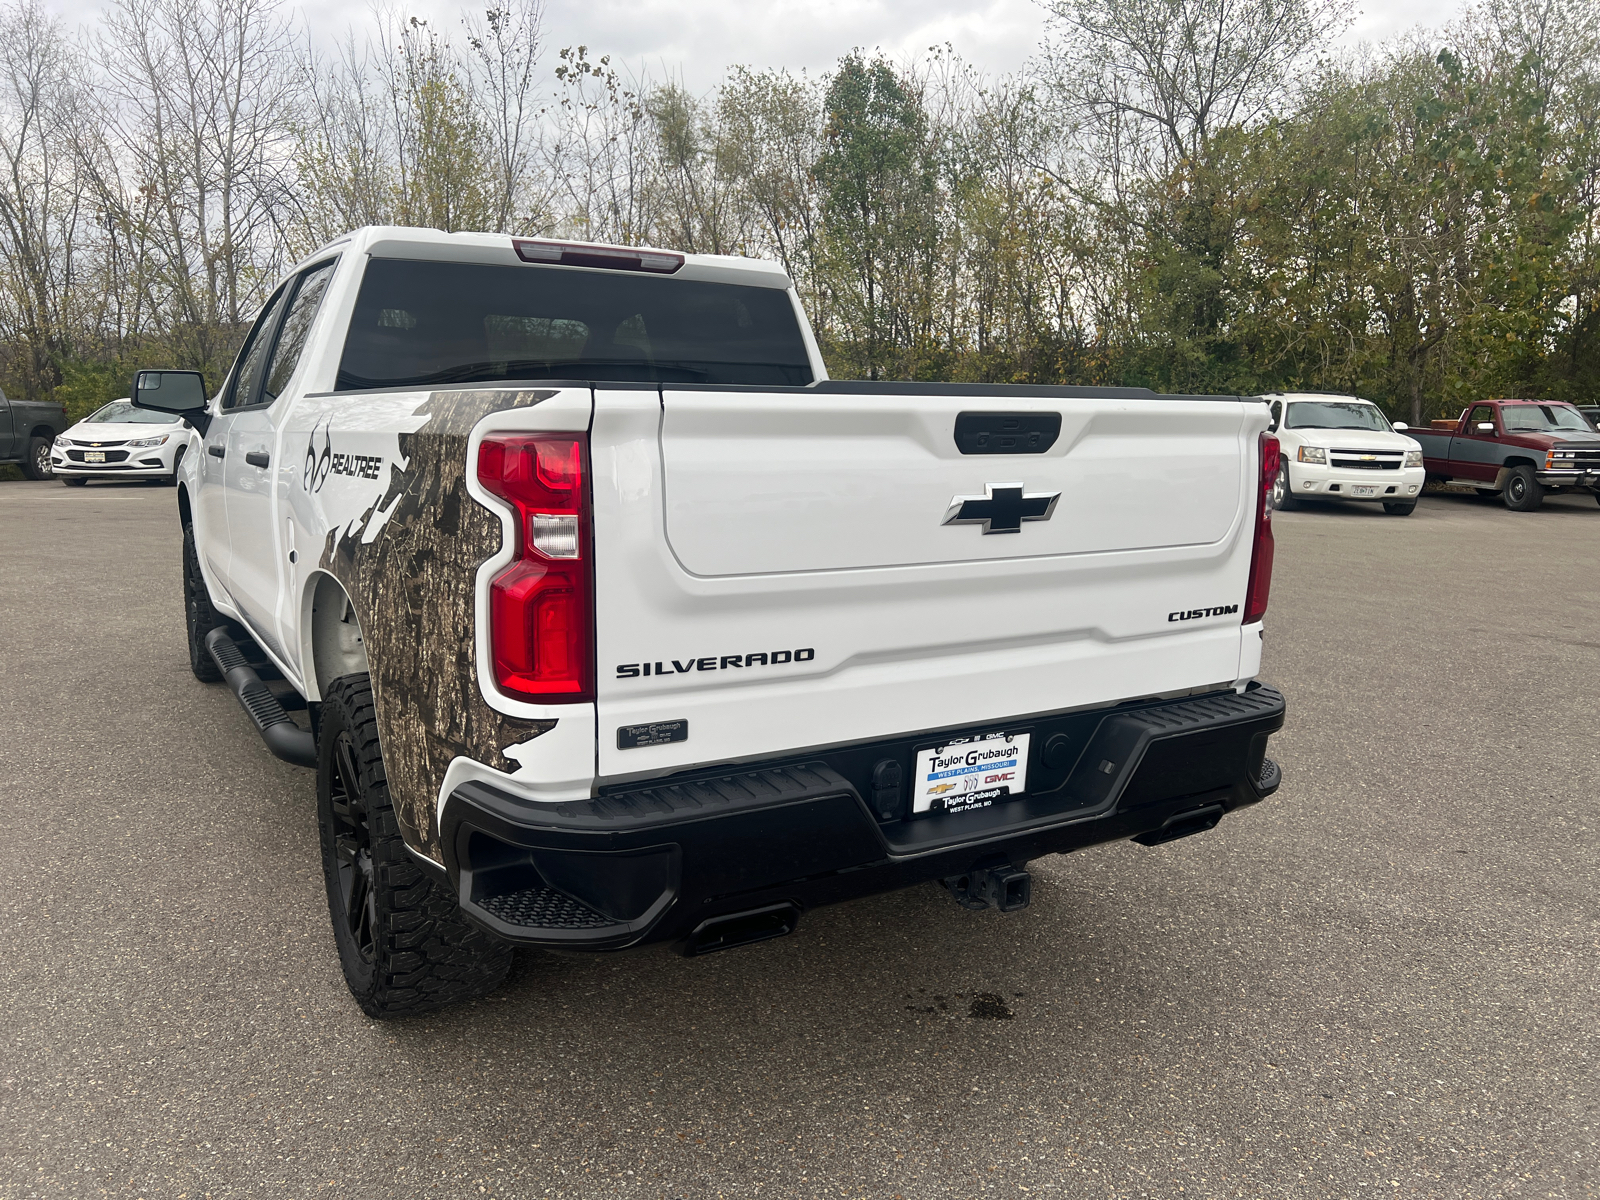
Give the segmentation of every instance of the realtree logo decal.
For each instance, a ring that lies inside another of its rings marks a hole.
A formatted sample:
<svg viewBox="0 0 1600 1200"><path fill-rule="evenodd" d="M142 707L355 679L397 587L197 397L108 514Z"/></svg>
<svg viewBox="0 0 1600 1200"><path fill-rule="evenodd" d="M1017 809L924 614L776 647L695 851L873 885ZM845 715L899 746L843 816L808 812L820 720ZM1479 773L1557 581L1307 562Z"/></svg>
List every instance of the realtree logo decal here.
<svg viewBox="0 0 1600 1200"><path fill-rule="evenodd" d="M318 426L314 426L309 436L304 467L303 484L308 493L319 493L330 474L372 480L379 478L384 460L381 456L359 455L333 451L331 447L331 420L329 425L322 426L323 439L320 453L316 446Z"/></svg>

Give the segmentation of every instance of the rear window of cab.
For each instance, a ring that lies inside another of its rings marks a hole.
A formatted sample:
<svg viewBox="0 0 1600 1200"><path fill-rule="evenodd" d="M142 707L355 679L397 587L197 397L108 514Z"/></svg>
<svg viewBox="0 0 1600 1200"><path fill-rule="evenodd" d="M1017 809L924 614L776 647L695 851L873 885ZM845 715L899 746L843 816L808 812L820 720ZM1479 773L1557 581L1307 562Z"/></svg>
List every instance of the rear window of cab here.
<svg viewBox="0 0 1600 1200"><path fill-rule="evenodd" d="M367 265L345 342L336 391L530 379L582 379L590 381L804 386L813 378L800 325L788 293L780 289L568 268L372 259Z"/></svg>

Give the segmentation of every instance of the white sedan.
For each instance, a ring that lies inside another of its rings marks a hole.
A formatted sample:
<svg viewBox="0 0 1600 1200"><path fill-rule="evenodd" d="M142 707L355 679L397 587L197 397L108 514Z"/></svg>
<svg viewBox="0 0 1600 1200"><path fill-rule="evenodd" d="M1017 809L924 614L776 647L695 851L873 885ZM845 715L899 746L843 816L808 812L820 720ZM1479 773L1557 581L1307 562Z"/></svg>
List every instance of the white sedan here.
<svg viewBox="0 0 1600 1200"><path fill-rule="evenodd" d="M1281 446L1281 466L1271 497L1274 509L1292 509L1298 500L1310 498L1382 503L1387 513L1406 516L1414 510L1426 478L1420 442L1404 435L1405 424L1391 424L1377 405L1354 396L1313 394L1285 394L1263 397L1271 402L1274 430Z"/></svg>
<svg viewBox="0 0 1600 1200"><path fill-rule="evenodd" d="M180 460L189 442L189 428L169 414L134 408L128 399L116 399L57 436L50 451L54 475L67 485L82 486L92 479L152 479L174 484Z"/></svg>

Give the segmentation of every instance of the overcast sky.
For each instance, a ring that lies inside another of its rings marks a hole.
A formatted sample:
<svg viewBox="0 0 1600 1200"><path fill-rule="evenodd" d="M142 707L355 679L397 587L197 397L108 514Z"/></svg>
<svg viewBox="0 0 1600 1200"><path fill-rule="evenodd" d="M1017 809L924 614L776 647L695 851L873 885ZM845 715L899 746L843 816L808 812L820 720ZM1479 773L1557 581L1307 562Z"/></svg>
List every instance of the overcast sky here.
<svg viewBox="0 0 1600 1200"><path fill-rule="evenodd" d="M588 45L592 58L604 52L633 66L647 65L652 75L678 75L695 92L711 88L733 64L823 72L853 47L880 48L897 57L948 42L966 59L991 75L1017 70L1035 50L1045 29L1044 9L1032 0L546 0L547 46ZM1462 0L1368 0L1347 40L1380 40L1415 25L1439 25L1462 9ZM368 0L324 0L303 8L314 29L332 34L352 23L365 23L371 10ZM462 5L453 0L413 0L406 10L438 20L443 28L457 28Z"/></svg>
<svg viewBox="0 0 1600 1200"><path fill-rule="evenodd" d="M698 93L714 86L730 66L737 64L823 72L853 47L881 48L894 57L917 53L949 41L961 56L991 75L1017 70L1036 49L1044 29L1044 10L1033 0L547 0L546 42L551 58L559 47L585 44L594 58L606 53L634 68L646 67L653 76L674 75ZM1379 40L1414 26L1441 24L1463 8L1462 0L1368 0L1346 41ZM348 26L371 26L371 0L298 0L293 4L319 41L337 41ZM488 8L486 0L464 5L457 0L387 0L387 5L427 19L454 35L464 8ZM53 0L53 6L70 21L82 20L102 6L100 0Z"/></svg>

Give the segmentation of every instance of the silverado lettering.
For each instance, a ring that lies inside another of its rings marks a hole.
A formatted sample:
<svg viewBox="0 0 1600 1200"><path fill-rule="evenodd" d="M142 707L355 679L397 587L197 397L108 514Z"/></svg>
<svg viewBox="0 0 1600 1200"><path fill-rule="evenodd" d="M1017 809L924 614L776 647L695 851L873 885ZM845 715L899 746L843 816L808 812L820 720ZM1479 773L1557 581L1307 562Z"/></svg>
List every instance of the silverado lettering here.
<svg viewBox="0 0 1600 1200"><path fill-rule="evenodd" d="M790 651L786 650L729 655L695 657L685 661L675 660L621 664L617 665L615 678L620 679L735 668L770 666L812 661L816 655L813 647Z"/></svg>

